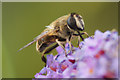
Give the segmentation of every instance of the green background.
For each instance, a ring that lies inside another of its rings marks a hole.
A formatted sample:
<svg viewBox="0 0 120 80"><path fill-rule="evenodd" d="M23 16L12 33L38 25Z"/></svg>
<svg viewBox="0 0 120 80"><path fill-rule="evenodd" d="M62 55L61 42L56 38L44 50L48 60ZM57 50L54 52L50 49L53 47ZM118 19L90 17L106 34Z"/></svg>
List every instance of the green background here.
<svg viewBox="0 0 120 80"><path fill-rule="evenodd" d="M35 74L39 72L44 66L44 64L41 60L40 58L41 56L35 49L35 44L32 45L17 53L18 49L22 47L26 44L33 40L33 38L34 38L42 32L45 28L46 27L43 27L48 25L57 18L70 13L73 12L75 12L82 15L85 23L85 30L89 35L93 35L96 29L100 30L101 31L112 30L113 28L117 30L118 30L118 4L116 1L115 3L111 2L98 3L94 2L88 3L89 2L83 3L84 2L68 3L69 2L59 3L54 2L52 3L45 3L41 2L35 3L25 3L7 2L3 2L2 7L2 77L5 78L33 78ZM50 53L56 53L56 51L55 50Z"/></svg>

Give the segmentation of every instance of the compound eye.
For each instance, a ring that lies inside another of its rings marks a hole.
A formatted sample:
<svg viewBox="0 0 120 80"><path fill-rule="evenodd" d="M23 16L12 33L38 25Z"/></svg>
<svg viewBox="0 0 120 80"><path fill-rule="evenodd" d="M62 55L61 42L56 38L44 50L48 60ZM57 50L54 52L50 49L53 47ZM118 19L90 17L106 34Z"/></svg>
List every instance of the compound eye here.
<svg viewBox="0 0 120 80"><path fill-rule="evenodd" d="M74 16L76 21L77 29L81 31L85 30L84 29L84 22L81 16L77 15L75 16Z"/></svg>
<svg viewBox="0 0 120 80"><path fill-rule="evenodd" d="M76 20L74 18L72 14L71 17L70 15L67 21L67 23L70 28L70 29L77 30L76 24Z"/></svg>

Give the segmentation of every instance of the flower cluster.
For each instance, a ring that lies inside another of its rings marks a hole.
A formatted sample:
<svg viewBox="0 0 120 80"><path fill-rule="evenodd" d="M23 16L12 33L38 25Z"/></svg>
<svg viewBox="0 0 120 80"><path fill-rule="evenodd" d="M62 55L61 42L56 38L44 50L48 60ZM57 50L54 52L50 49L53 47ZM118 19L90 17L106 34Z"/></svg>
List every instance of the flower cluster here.
<svg viewBox="0 0 120 80"><path fill-rule="evenodd" d="M60 47L60 46L56 48L56 49L58 53L56 56L51 55L53 54L47 55L47 62L46 67L43 68L40 72L35 75L35 78L117 78L118 76L118 34L116 31L110 32L112 31L107 31L103 33L98 30L96 30L95 33L96 34L92 37L87 38L83 41L80 44L78 48L73 46L71 47L75 50L69 53L68 54L66 58L64 50ZM71 50L70 49L68 44L67 43L65 47L66 51L67 51Z"/></svg>

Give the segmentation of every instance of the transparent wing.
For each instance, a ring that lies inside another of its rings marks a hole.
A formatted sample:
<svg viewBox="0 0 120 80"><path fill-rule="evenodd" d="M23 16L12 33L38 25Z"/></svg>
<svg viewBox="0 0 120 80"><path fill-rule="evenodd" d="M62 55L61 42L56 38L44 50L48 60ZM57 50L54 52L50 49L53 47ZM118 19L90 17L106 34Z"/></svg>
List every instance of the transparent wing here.
<svg viewBox="0 0 120 80"><path fill-rule="evenodd" d="M36 40L40 39L47 35L49 34L47 33L51 33L49 31L45 31L43 32L35 38L33 39Z"/></svg>
<svg viewBox="0 0 120 80"><path fill-rule="evenodd" d="M48 35L49 34L54 32L55 31L57 30L53 30L49 31L47 30L43 32L35 38L34 39L33 41L24 46L18 50L18 52L25 48L29 46L38 40Z"/></svg>
<svg viewBox="0 0 120 80"><path fill-rule="evenodd" d="M23 47L18 50L18 52L25 48L29 46L38 40L33 40L33 41L29 43Z"/></svg>

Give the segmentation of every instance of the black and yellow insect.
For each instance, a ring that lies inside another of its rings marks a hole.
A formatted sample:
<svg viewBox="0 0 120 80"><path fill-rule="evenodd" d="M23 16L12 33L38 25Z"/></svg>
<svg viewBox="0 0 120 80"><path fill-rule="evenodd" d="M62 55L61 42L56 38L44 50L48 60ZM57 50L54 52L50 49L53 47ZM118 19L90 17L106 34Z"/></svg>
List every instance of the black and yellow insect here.
<svg viewBox="0 0 120 80"><path fill-rule="evenodd" d="M42 52L42 59L46 64L46 57L45 59L44 54L46 54L53 50L54 49L58 46L60 46L65 50L65 54L67 57L67 53L64 46L66 42L67 43L68 41L70 48L71 51L72 49L71 44L71 40L73 36L78 36L78 45L80 41L80 37L83 41L85 39L81 36L84 34L88 34L85 32L81 33L79 32L84 30L84 22L82 16L78 15L80 14L75 13L71 13L71 14L66 15L59 18L54 21L48 26L47 27L43 32L39 35L31 42L23 47L24 48L19 49L19 51L28 46L34 43L35 41L36 43L36 50L40 52L41 54ZM46 48L52 44L54 43L56 44L51 47L47 49Z"/></svg>

